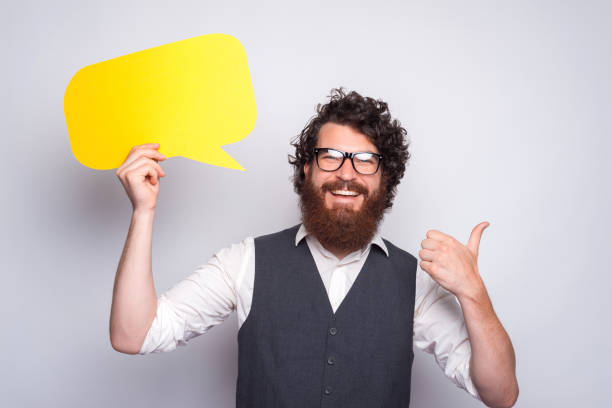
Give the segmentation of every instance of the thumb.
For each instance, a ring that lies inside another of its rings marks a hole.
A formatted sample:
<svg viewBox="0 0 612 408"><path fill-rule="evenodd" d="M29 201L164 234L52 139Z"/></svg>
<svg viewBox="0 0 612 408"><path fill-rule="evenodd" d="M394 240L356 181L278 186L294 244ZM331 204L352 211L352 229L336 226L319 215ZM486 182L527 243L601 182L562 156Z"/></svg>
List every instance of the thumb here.
<svg viewBox="0 0 612 408"><path fill-rule="evenodd" d="M490 224L487 222L482 222L473 228L468 241L467 246L471 252L475 255L476 259L478 258L478 250L482 234L485 228L487 228Z"/></svg>

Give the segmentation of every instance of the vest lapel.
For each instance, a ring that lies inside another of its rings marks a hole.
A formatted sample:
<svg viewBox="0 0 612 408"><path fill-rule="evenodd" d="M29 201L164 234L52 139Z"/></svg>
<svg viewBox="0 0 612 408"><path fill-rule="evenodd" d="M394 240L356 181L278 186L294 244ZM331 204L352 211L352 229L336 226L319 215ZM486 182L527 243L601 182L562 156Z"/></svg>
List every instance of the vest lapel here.
<svg viewBox="0 0 612 408"><path fill-rule="evenodd" d="M317 288L315 302L319 305L325 305L326 313L335 317L338 317L342 310L348 307L346 303L352 303L352 298L356 296L354 292L360 292L363 285L368 285L368 282L372 263L376 263L375 259L379 254L377 252L378 248L373 244L365 262L348 292L334 313L331 303L315 261L305 239L303 239L299 244L297 249L306 253L305 257L308 261L304 269L306 273L305 278L310 281L314 280Z"/></svg>

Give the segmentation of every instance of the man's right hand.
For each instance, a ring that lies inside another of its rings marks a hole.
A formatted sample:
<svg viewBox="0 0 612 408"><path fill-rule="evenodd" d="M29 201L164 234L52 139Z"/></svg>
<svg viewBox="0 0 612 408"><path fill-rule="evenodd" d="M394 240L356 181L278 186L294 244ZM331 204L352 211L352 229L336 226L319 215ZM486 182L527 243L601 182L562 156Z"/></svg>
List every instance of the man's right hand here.
<svg viewBox="0 0 612 408"><path fill-rule="evenodd" d="M161 146L157 143L149 143L133 147L122 165L117 169L116 173L128 195L134 210L154 210L156 205L157 198L159 191L159 185L160 178L165 176L166 174L157 161L167 159L164 155L156 150Z"/></svg>

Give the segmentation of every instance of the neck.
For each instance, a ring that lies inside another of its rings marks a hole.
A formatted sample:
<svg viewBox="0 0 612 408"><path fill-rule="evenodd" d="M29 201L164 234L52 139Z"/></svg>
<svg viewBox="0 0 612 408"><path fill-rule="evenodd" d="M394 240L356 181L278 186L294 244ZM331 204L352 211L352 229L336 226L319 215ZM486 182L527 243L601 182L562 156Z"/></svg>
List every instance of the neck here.
<svg viewBox="0 0 612 408"><path fill-rule="evenodd" d="M357 250L355 249L349 250L345 249L341 249L329 246L330 245L327 246L323 245L319 240L319 242L323 248L330 252L339 260L341 260L348 255L353 252Z"/></svg>
<svg viewBox="0 0 612 408"><path fill-rule="evenodd" d="M331 249L325 248L329 251L340 260L341 260L353 251L349 251L343 250L345 251L335 249Z"/></svg>

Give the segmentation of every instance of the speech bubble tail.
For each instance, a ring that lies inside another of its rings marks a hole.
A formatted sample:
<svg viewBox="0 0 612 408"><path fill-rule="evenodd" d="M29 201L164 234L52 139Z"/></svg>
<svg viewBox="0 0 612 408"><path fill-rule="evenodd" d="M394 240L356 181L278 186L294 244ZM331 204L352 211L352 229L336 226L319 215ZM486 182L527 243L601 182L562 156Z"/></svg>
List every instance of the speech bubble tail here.
<svg viewBox="0 0 612 408"><path fill-rule="evenodd" d="M204 162L209 164L227 168L245 171L245 169L231 156L220 147L210 148L209 146L203 154L198 154L196 160Z"/></svg>

